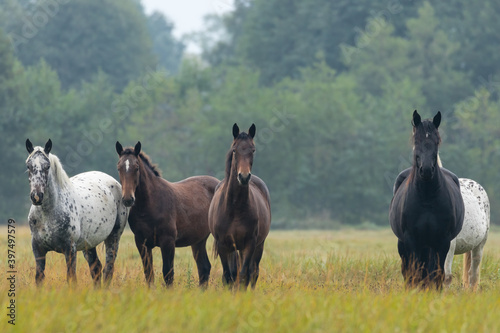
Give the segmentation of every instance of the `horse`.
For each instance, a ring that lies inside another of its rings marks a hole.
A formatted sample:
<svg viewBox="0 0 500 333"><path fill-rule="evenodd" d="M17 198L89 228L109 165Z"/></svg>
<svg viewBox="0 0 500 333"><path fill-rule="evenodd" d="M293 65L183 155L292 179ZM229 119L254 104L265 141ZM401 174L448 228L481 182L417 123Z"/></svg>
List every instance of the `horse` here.
<svg viewBox="0 0 500 333"><path fill-rule="evenodd" d="M101 285L101 274L102 266L96 251L96 246L104 241L106 248L106 262L103 271L105 284L109 285L113 276L115 259L117 255L120 238L126 225L127 215L127 210L121 201L121 185L113 178L105 173L94 171L82 173L70 178L64 170L58 157L50 152L52 148L52 142L49 138L44 148L39 146L33 147L31 140L26 139L26 148L29 154L26 162L30 185L30 196L32 204L28 217L29 224L32 236L32 248L36 263L36 285L43 283L47 251L54 251L65 255L67 270L67 281L71 284L76 283L76 263L77 251L82 251L89 265L91 275L95 286Z"/></svg>
<svg viewBox="0 0 500 333"><path fill-rule="evenodd" d="M176 247L182 247L191 246L193 255L197 265L200 286L207 286L210 274L211 266L206 249L206 242L210 232L208 226L208 211L210 203L219 180L210 176L196 176L188 178L179 182L171 183L161 177L161 172L157 166L152 164L150 157L145 153L141 151L141 143L137 142L134 148L130 147L125 149L120 143L116 141L116 151L119 155L118 168L120 181L122 185L122 200L125 206L131 207L128 221L135 238L135 243L141 257L146 281L149 288L154 281L153 260L152 251L153 247L160 247L163 261L163 277L167 287L172 285L174 276L174 256Z"/></svg>
<svg viewBox="0 0 500 333"><path fill-rule="evenodd" d="M253 123L248 132L241 132L235 123L233 129L234 140L226 156L225 177L217 187L209 209L209 222L210 230L214 238L214 257L220 256L223 269L223 283L231 287L236 283L243 289L247 288L250 282L254 290L259 274L259 264L263 254L264 243L270 229L271 219L270 194L266 184L258 177L251 173L255 149L254 138L257 129Z"/></svg>
<svg viewBox="0 0 500 333"><path fill-rule="evenodd" d="M450 286L452 278L452 264L454 255L464 254L462 282L465 288L469 288L476 289L479 283L480 271L480 265L484 246L487 240L490 223L490 207L488 195L482 186L473 180L464 178L459 178L460 186L465 208L465 215L462 229L456 238L451 241L450 249L446 258L444 270L445 274L445 285Z"/></svg>
<svg viewBox="0 0 500 333"><path fill-rule="evenodd" d="M390 206L389 217L391 227L398 240L398 251L402 261L401 270L407 287L419 286L425 288L432 286L439 290L442 288L444 278L443 274L445 261L451 242L461 231L464 219L465 210L458 177L450 171L438 166L438 151L441 140L438 129L441 122L441 115L439 111L432 120L422 120L416 109L413 114L413 160L412 167L401 172L394 185L393 196Z"/></svg>

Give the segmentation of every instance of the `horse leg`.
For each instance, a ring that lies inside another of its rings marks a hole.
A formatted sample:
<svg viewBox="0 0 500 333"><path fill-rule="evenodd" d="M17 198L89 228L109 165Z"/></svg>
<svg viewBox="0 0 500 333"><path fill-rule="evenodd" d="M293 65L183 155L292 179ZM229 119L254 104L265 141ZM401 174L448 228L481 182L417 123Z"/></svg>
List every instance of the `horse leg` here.
<svg viewBox="0 0 500 333"><path fill-rule="evenodd" d="M421 280L421 271L419 267L417 255L417 250L414 246L413 240L405 233L403 241L398 240L398 249L402 262L402 274L407 288L411 288L415 287Z"/></svg>
<svg viewBox="0 0 500 333"><path fill-rule="evenodd" d="M72 284L76 284L76 259L77 253L76 248L76 244L73 243L72 242L64 252L66 261L67 269L67 280L70 285Z"/></svg>
<svg viewBox="0 0 500 333"><path fill-rule="evenodd" d="M237 259L237 252L229 250L225 247L219 245L217 251L221 260L223 270L223 274L222 279L223 284L231 288L236 280L232 273L231 266L235 264L231 262L235 256Z"/></svg>
<svg viewBox="0 0 500 333"><path fill-rule="evenodd" d="M251 270L250 268L252 261L256 248L255 239L251 239L246 245L240 252L241 269L239 273L239 285L240 289L246 290L250 281L250 276Z"/></svg>
<svg viewBox="0 0 500 333"><path fill-rule="evenodd" d="M33 239L32 244L32 248L36 263L36 273L35 277L36 285L39 286L41 285L45 277L44 273L46 261L46 254L47 252L43 247L39 246Z"/></svg>
<svg viewBox="0 0 500 333"><path fill-rule="evenodd" d="M444 269L445 278L444 283L446 287L450 287L452 280L452 265L455 253L456 243L456 239L453 239L450 244L450 248L447 254L445 262Z"/></svg>
<svg viewBox="0 0 500 333"><path fill-rule="evenodd" d="M111 234L105 239L106 255L106 261L105 266L103 271L104 275L104 282L107 287L110 284L113 276L114 270L114 265L116 258L119 246L119 242L121 235L120 228L115 227Z"/></svg>
<svg viewBox="0 0 500 333"><path fill-rule="evenodd" d="M469 273L469 284L471 288L475 291L477 288L479 283L480 277L480 265L483 253L483 249L485 244L485 241L484 241L471 251L471 265Z"/></svg>
<svg viewBox="0 0 500 333"><path fill-rule="evenodd" d="M83 254L89 265L91 276L94 282L94 286L97 287L101 286L100 285L101 275L102 265L98 257L97 253L96 248L92 248L94 249L87 250L83 250Z"/></svg>
<svg viewBox="0 0 500 333"><path fill-rule="evenodd" d="M435 249L430 249L429 272L428 270L430 284L434 286L437 290L441 290L443 285L444 277L444 271L445 261L448 253L450 249L450 242L445 241L441 244Z"/></svg>
<svg viewBox="0 0 500 333"><path fill-rule="evenodd" d="M153 258L152 253L152 249L146 246L145 242L142 238L135 236L135 243L141 257L142 262L144 271L145 278L149 288L154 281Z"/></svg>
<svg viewBox="0 0 500 333"><path fill-rule="evenodd" d="M256 247L253 257L251 265L251 272L250 277L251 281L251 288L255 290L256 283L259 276L259 264L263 254L264 244L265 243L263 243Z"/></svg>
<svg viewBox="0 0 500 333"><path fill-rule="evenodd" d="M409 278L409 261L407 257L406 249L403 241L399 240L398 241L398 250L401 260L401 271L405 282L408 283Z"/></svg>
<svg viewBox="0 0 500 333"><path fill-rule="evenodd" d="M208 284L210 274L211 266L207 253L206 248L206 244L206 243L208 237L198 243L191 246L194 258L196 262L198 270L199 278L199 285L206 287Z"/></svg>
<svg viewBox="0 0 500 333"><path fill-rule="evenodd" d="M175 245L175 240L172 238L168 238L161 242L160 245L162 255L163 265L163 270L162 270L165 283L168 288L172 285L174 277L174 267Z"/></svg>

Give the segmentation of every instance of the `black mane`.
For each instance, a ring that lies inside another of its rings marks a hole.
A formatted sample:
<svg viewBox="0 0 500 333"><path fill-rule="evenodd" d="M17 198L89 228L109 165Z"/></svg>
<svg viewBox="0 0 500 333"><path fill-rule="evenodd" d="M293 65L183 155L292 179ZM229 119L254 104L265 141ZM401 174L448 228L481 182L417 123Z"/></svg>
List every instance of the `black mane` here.
<svg viewBox="0 0 500 333"><path fill-rule="evenodd" d="M153 164L150 157L145 153L141 151L139 154L139 156L145 165L158 177L162 177L161 172L157 164ZM135 155L134 149L133 147L129 147L124 149L121 155Z"/></svg>

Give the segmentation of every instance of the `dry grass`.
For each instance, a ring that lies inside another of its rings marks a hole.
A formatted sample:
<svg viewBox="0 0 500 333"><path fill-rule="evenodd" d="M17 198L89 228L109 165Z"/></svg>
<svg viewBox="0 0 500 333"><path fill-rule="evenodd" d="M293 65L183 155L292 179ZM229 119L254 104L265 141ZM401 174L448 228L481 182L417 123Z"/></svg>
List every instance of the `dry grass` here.
<svg viewBox="0 0 500 333"><path fill-rule="evenodd" d="M406 291L403 286L395 237L390 230L376 231L273 231L269 236L261 266L261 275L255 291L235 293L224 289L221 282L222 269L219 261L211 260L213 265L209 288L205 292L198 289L196 267L189 248L176 249L174 288L166 290L161 279L161 259L159 248L154 251L156 280L154 288L147 290L140 261L131 232L127 231L122 238L113 281L109 289L95 290L92 286L87 264L80 252L77 269L78 285L72 289L66 285L64 256L54 253L48 255L45 286L38 290L34 285L34 260L31 252L29 228L17 229L16 250L16 298L17 310L16 331L29 332L79 332L83 331L130 332L205 332L252 331L275 332L317 332L332 331L375 332L414 331L437 332L500 332L500 231L492 232L485 249L480 290L476 293L463 290L460 284L462 258L456 256L454 264L454 280L450 289L442 292ZM3 254L0 259L3 268L0 298L4 313L0 324L0 333L14 329L7 322L8 287L5 282L7 242L6 229L1 229L0 244ZM103 248L99 247L100 257L104 259Z"/></svg>

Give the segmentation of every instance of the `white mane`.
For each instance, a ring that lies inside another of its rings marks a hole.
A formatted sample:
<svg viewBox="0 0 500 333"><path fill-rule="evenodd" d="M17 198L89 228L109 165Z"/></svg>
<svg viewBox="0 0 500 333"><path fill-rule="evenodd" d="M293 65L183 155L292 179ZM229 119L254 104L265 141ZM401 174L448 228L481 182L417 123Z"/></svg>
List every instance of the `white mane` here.
<svg viewBox="0 0 500 333"><path fill-rule="evenodd" d="M43 148L39 146L34 148L32 153L28 156L27 161L32 157L35 153L40 152L48 158L50 163L50 171L56 183L61 187L66 187L71 184L70 180L66 172L65 172L59 159L57 156L49 153L48 155L45 153Z"/></svg>
<svg viewBox="0 0 500 333"><path fill-rule="evenodd" d="M442 162L440 158L439 154L438 152L437 159L437 163L440 168L441 168L443 167Z"/></svg>

